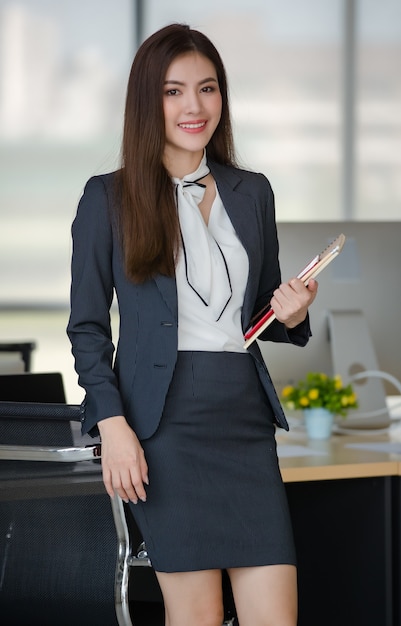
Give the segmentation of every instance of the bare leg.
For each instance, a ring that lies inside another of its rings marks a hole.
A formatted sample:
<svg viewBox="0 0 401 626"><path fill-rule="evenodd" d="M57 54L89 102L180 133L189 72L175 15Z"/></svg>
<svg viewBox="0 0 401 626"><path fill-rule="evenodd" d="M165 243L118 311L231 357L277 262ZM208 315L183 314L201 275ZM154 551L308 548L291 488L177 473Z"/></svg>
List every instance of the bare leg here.
<svg viewBox="0 0 401 626"><path fill-rule="evenodd" d="M163 596L166 617L165 622L166 626L222 626L224 615L222 593L222 576L220 570L205 570L201 571L172 573L156 572Z"/></svg>
<svg viewBox="0 0 401 626"><path fill-rule="evenodd" d="M273 566L233 568L228 570L231 582L238 618L240 626L296 626L297 620L297 585L296 568L291 565L271 565Z"/></svg>

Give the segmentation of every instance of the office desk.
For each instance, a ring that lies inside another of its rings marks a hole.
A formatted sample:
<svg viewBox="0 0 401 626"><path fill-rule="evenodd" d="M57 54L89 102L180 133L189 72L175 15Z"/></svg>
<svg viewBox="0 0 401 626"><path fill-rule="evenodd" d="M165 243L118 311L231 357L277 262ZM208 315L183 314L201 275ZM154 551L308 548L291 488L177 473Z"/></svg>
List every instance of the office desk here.
<svg viewBox="0 0 401 626"><path fill-rule="evenodd" d="M299 593L299 626L400 626L400 509L401 443L392 442L385 436L374 437L369 436L355 437L333 436L330 440L309 442L302 434L277 434L280 465L287 492L293 523L298 559ZM392 451L370 450L363 448L372 444L393 446Z"/></svg>
<svg viewBox="0 0 401 626"><path fill-rule="evenodd" d="M302 433L289 433L282 434L278 432L277 437L281 471L284 482L300 482L322 480L331 480L347 478L360 478L384 476L401 476L401 441L393 441L386 435L373 436L369 435L333 435L329 440L317 441L308 441ZM383 450L374 450L375 444L383 445Z"/></svg>

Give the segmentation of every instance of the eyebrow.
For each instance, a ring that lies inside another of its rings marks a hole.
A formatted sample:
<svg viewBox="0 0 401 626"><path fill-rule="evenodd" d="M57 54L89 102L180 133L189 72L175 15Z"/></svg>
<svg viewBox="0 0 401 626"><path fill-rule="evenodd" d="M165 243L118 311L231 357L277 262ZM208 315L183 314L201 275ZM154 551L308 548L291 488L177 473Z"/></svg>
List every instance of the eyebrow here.
<svg viewBox="0 0 401 626"><path fill-rule="evenodd" d="M163 82L166 85L170 84L173 85L185 86L185 83L177 80L167 80ZM208 77L202 80L197 84L202 85L209 82L213 82L217 83L218 82L216 78L212 77Z"/></svg>

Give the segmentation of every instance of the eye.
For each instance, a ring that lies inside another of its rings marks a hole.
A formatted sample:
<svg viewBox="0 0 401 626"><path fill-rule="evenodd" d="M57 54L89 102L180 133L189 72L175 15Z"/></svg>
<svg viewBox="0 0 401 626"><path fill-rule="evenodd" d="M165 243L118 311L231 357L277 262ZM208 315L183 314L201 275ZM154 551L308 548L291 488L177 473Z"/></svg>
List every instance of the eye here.
<svg viewBox="0 0 401 626"><path fill-rule="evenodd" d="M216 91L216 87L211 85L206 86L202 87L201 92L206 93L212 93Z"/></svg>
<svg viewBox="0 0 401 626"><path fill-rule="evenodd" d="M175 96L179 94L179 90L175 88L174 88L167 90L165 93L166 96Z"/></svg>

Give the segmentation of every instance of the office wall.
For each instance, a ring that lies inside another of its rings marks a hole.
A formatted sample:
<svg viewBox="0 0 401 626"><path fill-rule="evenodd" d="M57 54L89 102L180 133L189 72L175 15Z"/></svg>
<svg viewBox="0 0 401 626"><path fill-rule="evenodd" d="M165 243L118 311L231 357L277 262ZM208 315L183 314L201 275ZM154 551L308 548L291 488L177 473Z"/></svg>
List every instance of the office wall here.
<svg viewBox="0 0 401 626"><path fill-rule="evenodd" d="M401 49L401 4L396 0L284 0L279 3L272 0L225 0L190 3L179 0L147 0L141 3L130 0L73 0L54 2L50 0L0 0L0 294L0 339L39 339L33 367L61 369L72 379L69 347L64 335L69 293L70 227L83 186L91 175L118 167L125 86L139 31L142 37L170 21L187 22L209 35L221 51L230 79L234 129L240 158L244 165L266 173L275 189L278 221L399 220L401 215L401 77L398 69ZM81 394L72 382L71 399Z"/></svg>

